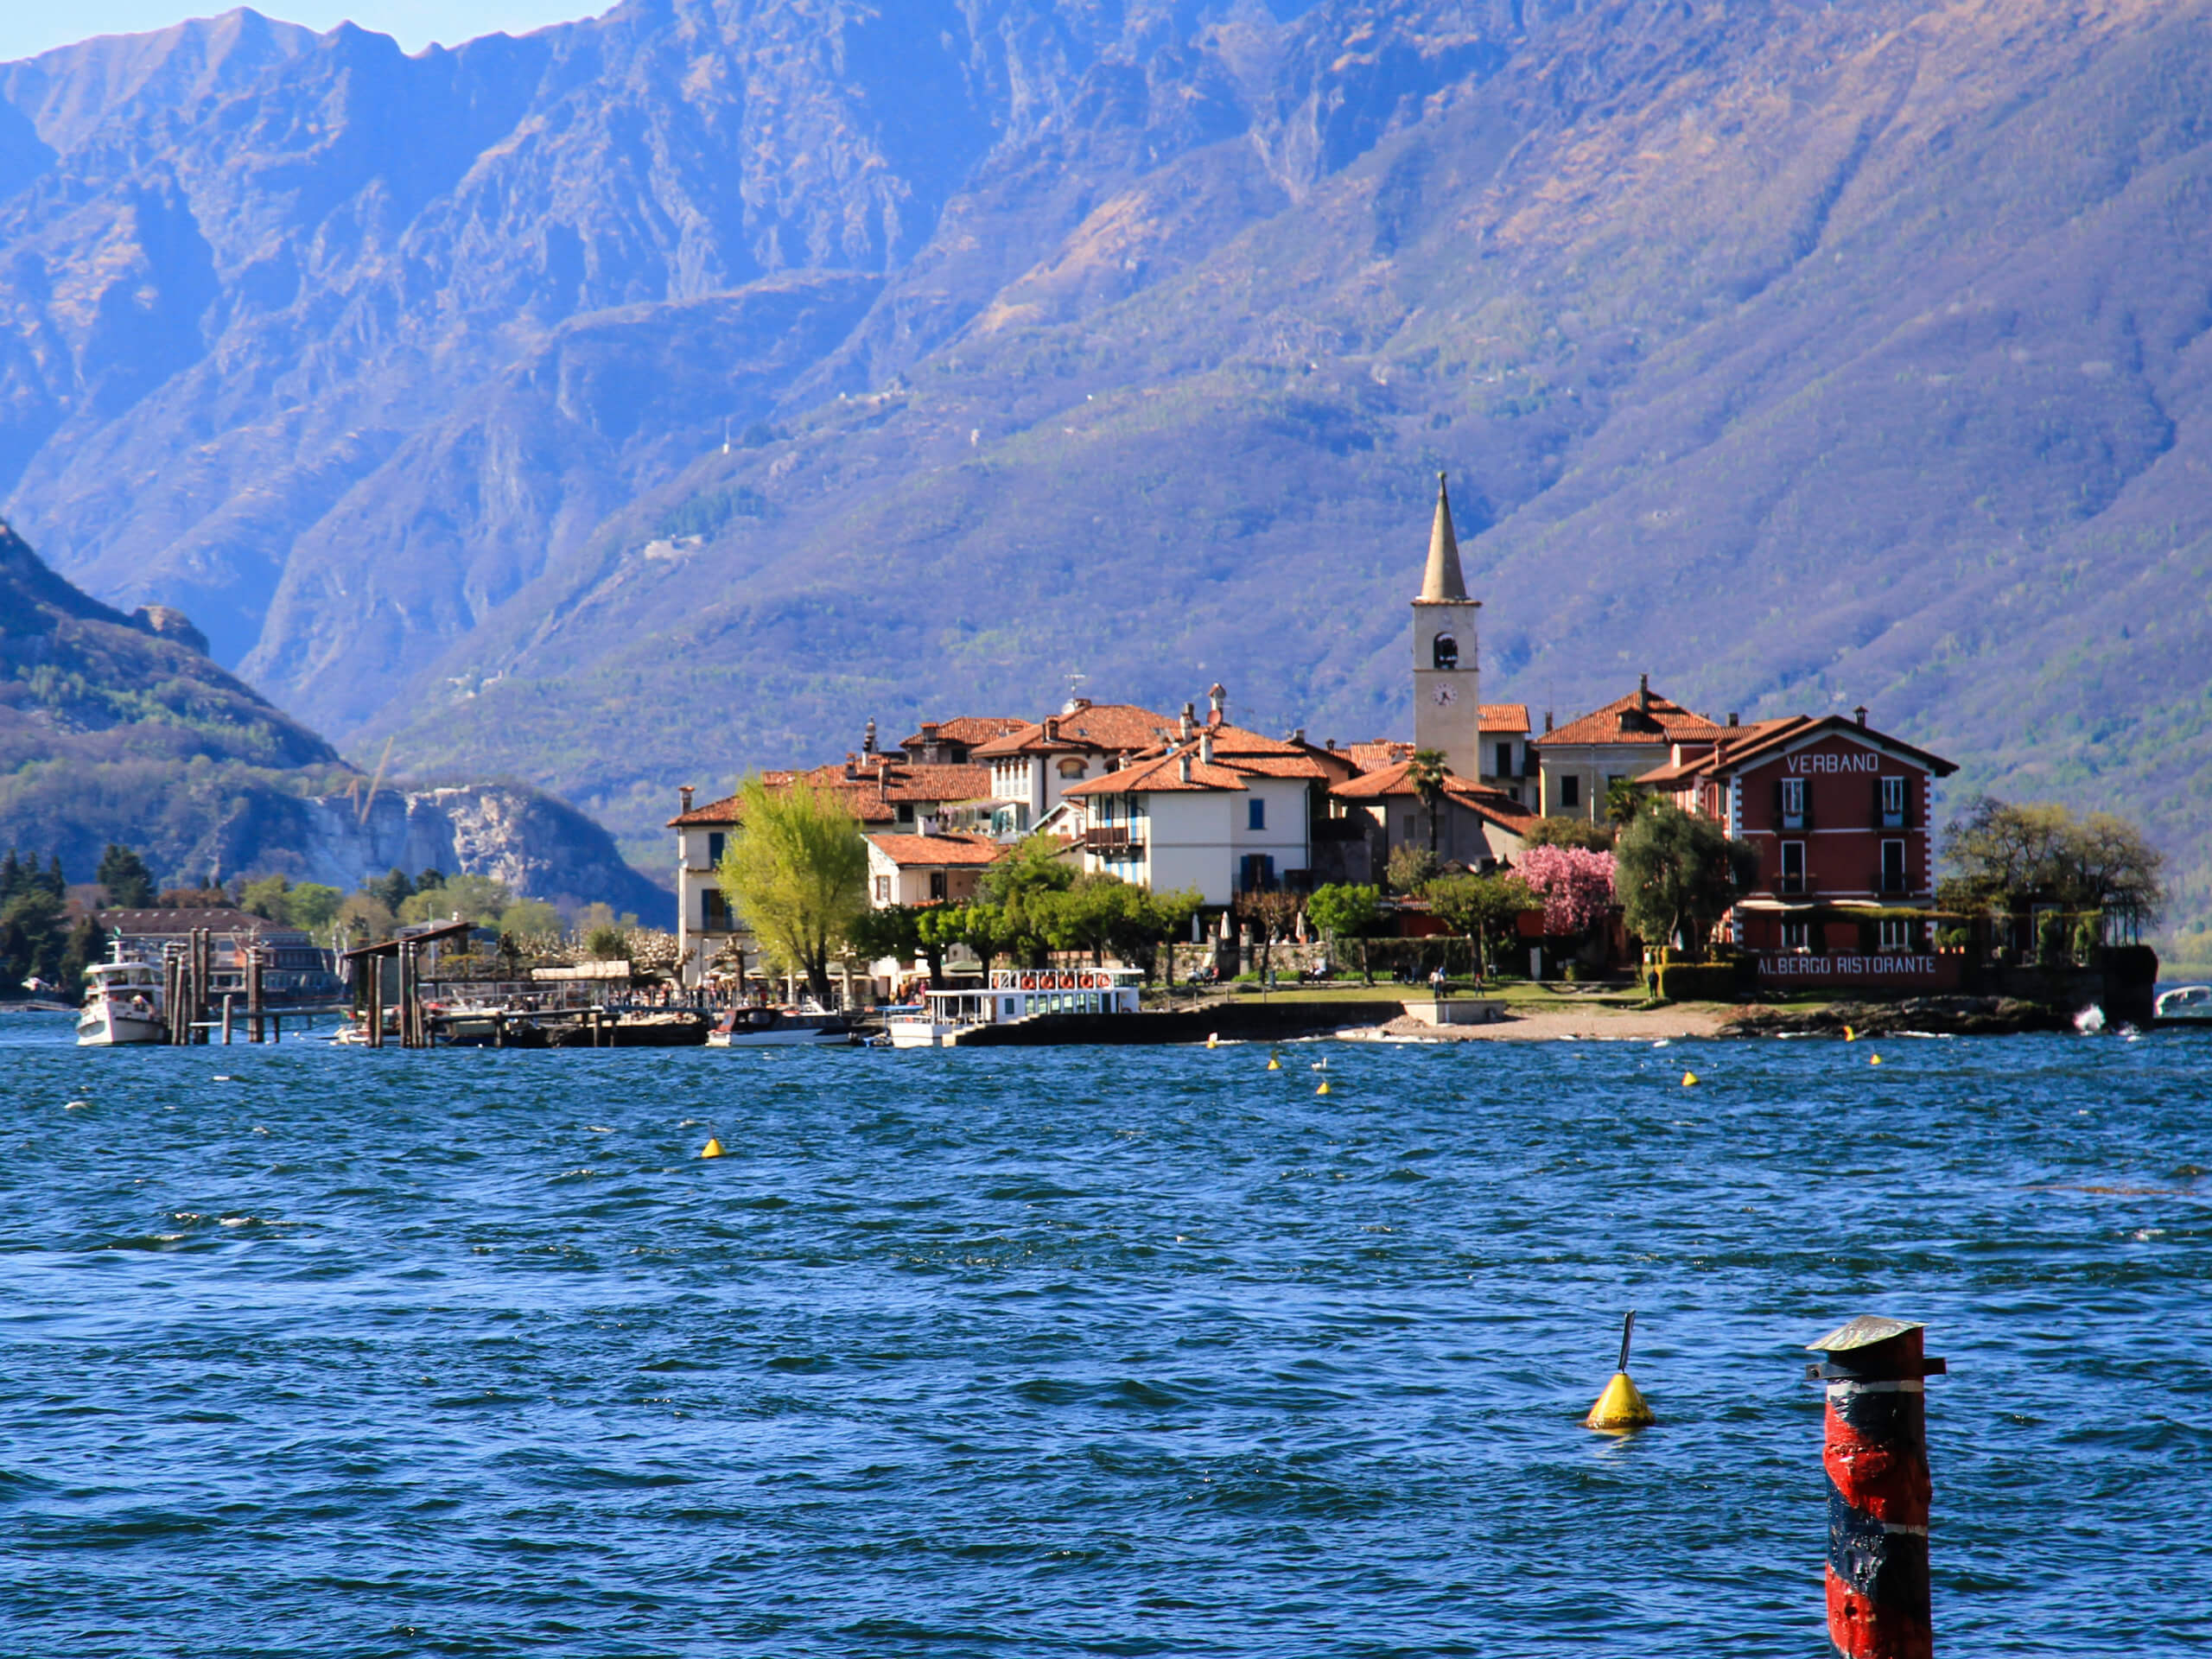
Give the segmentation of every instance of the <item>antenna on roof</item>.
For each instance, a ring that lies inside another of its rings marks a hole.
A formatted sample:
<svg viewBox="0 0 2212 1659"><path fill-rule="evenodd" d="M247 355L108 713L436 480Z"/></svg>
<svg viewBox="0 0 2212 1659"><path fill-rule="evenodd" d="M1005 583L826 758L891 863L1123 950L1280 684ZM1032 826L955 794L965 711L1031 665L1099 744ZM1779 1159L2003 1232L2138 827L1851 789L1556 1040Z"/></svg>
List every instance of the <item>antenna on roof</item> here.
<svg viewBox="0 0 2212 1659"><path fill-rule="evenodd" d="M1074 713L1078 704L1079 687L1087 681L1087 676L1079 670L1071 668L1065 674L1068 683L1068 698L1064 712Z"/></svg>

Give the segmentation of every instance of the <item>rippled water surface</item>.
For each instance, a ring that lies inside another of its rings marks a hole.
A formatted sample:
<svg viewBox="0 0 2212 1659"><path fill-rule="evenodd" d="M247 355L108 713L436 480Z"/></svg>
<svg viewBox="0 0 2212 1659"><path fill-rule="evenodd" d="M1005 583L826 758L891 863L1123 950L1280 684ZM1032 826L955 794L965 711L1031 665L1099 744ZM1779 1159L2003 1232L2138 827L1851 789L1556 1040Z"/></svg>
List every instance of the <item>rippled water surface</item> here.
<svg viewBox="0 0 2212 1659"><path fill-rule="evenodd" d="M1925 1319L1953 1374L1930 1389L1938 1642L1958 1654L2171 1654L2211 1646L2212 1041L2183 1036L1901 1041L1868 1044L1294 1046L1271 1075L1265 1048L880 1052L343 1052L315 1046L79 1053L64 1020L0 1016L0 1366L1 1646L25 1655L1807 1655L1821 1649L1821 1393L1802 1382L1803 1343L1864 1311ZM1662 1426L1624 1442L1581 1429L1630 1306L1640 1309L1636 1370Z"/></svg>

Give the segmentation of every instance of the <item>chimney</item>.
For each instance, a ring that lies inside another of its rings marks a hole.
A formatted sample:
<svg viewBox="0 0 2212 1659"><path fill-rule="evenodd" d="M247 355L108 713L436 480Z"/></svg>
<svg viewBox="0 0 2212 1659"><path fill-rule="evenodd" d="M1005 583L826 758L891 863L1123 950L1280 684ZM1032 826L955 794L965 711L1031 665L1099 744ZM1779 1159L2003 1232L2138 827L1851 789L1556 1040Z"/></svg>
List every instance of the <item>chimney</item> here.
<svg viewBox="0 0 2212 1659"><path fill-rule="evenodd" d="M1187 751L1184 751L1179 755L1178 774L1179 781L1185 785L1192 783L1192 779L1191 758Z"/></svg>
<svg viewBox="0 0 2212 1659"><path fill-rule="evenodd" d="M1194 702L1186 702L1182 709L1180 718L1180 737L1186 741L1194 734L1196 720Z"/></svg>
<svg viewBox="0 0 2212 1659"><path fill-rule="evenodd" d="M1338 740L1331 736L1325 741L1325 748L1328 752L1334 753L1338 747Z"/></svg>
<svg viewBox="0 0 2212 1659"><path fill-rule="evenodd" d="M1730 728L1737 728L1739 723L1738 713L1735 711L1729 711L1726 716L1726 725Z"/></svg>
<svg viewBox="0 0 2212 1659"><path fill-rule="evenodd" d="M1199 735L1199 758L1202 764L1211 766L1214 764L1214 742L1212 731L1209 728Z"/></svg>
<svg viewBox="0 0 2212 1659"><path fill-rule="evenodd" d="M1044 740L1049 742L1055 742L1058 741L1058 717L1055 715L1048 715L1042 723Z"/></svg>
<svg viewBox="0 0 2212 1659"><path fill-rule="evenodd" d="M871 717L866 723L862 747L862 753L872 755L876 753L878 744L877 722Z"/></svg>
<svg viewBox="0 0 2212 1659"><path fill-rule="evenodd" d="M1640 713L1648 715L1650 708L1651 698L1649 685L1648 672L1640 675L1637 698L1637 709Z"/></svg>
<svg viewBox="0 0 2212 1659"><path fill-rule="evenodd" d="M1306 730L1301 727L1294 729L1288 741L1301 747L1306 746Z"/></svg>
<svg viewBox="0 0 2212 1659"><path fill-rule="evenodd" d="M1864 728L1867 726L1868 708L1864 705L1859 705L1854 711L1857 723L1859 728Z"/></svg>
<svg viewBox="0 0 2212 1659"><path fill-rule="evenodd" d="M692 810L696 786L687 785L679 786L680 813L688 813Z"/></svg>
<svg viewBox="0 0 2212 1659"><path fill-rule="evenodd" d="M1550 709L1547 709L1544 718L1544 730L1547 734L1554 730L1554 717L1553 713Z"/></svg>
<svg viewBox="0 0 2212 1659"><path fill-rule="evenodd" d="M1210 723L1218 723L1225 719L1226 690L1224 685L1217 682L1209 690L1210 713L1209 717Z"/></svg>

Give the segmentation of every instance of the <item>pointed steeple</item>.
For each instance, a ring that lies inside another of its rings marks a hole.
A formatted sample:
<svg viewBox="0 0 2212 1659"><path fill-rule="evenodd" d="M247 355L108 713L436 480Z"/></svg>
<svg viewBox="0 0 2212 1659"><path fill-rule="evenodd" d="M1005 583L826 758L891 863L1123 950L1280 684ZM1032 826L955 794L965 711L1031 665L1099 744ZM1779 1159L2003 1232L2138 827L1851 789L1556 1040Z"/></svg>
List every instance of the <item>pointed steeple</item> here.
<svg viewBox="0 0 2212 1659"><path fill-rule="evenodd" d="M1461 569L1445 475L1440 471L1438 495L1422 588L1419 598L1422 601L1464 601L1468 598Z"/></svg>

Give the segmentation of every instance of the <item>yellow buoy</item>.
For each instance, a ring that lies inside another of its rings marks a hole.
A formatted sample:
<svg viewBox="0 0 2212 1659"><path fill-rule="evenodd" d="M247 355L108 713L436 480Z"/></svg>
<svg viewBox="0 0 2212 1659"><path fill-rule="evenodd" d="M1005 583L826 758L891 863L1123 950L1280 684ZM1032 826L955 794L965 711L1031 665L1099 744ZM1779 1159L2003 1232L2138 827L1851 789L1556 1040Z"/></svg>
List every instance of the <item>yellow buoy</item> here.
<svg viewBox="0 0 2212 1659"><path fill-rule="evenodd" d="M1694 1071L1686 1071L1682 1078L1682 1084L1685 1087L1696 1085L1700 1081Z"/></svg>
<svg viewBox="0 0 2212 1659"><path fill-rule="evenodd" d="M1643 1395L1625 1370L1615 1373L1586 1418L1586 1426L1593 1430L1617 1433L1627 1432L1655 1425L1656 1418Z"/></svg>
<svg viewBox="0 0 2212 1659"><path fill-rule="evenodd" d="M1331 1087L1325 1077L1318 1086L1316 1090L1317 1096L1328 1096L1331 1092Z"/></svg>
<svg viewBox="0 0 2212 1659"><path fill-rule="evenodd" d="M1843 1034L1846 1041L1855 1040L1856 1033L1853 1027L1847 1025L1844 1028Z"/></svg>
<svg viewBox="0 0 2212 1659"><path fill-rule="evenodd" d="M1206 1040L1205 1046L1211 1050L1217 1047L1218 1044L1217 1033L1210 1033Z"/></svg>
<svg viewBox="0 0 2212 1659"><path fill-rule="evenodd" d="M720 1158L725 1155L725 1149L717 1137L710 1137L701 1150L700 1157L706 1159Z"/></svg>
<svg viewBox="0 0 2212 1659"><path fill-rule="evenodd" d="M1870 1057L1870 1064L1876 1065L1882 1064L1882 1059L1879 1054L1876 1053Z"/></svg>
<svg viewBox="0 0 2212 1659"><path fill-rule="evenodd" d="M1280 1071L1281 1068L1280 1060L1278 1056L1271 1054L1267 1065L1266 1069L1271 1071Z"/></svg>
<svg viewBox="0 0 2212 1659"><path fill-rule="evenodd" d="M1616 1371L1586 1418L1586 1427L1601 1432L1624 1433L1654 1425L1656 1417L1626 1371L1636 1314L1632 1309L1624 1317L1622 1342Z"/></svg>

